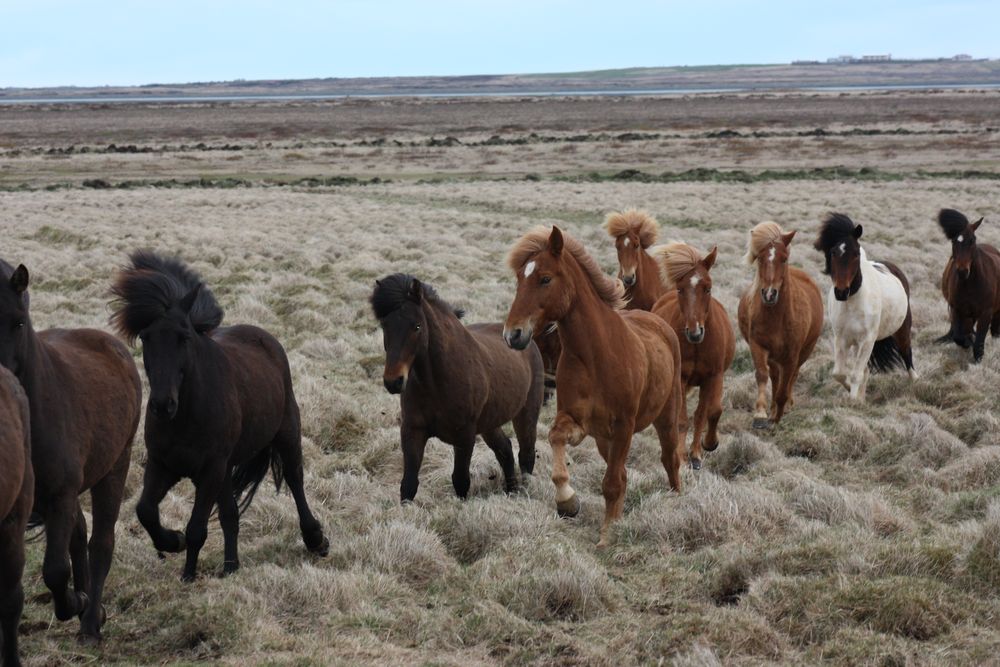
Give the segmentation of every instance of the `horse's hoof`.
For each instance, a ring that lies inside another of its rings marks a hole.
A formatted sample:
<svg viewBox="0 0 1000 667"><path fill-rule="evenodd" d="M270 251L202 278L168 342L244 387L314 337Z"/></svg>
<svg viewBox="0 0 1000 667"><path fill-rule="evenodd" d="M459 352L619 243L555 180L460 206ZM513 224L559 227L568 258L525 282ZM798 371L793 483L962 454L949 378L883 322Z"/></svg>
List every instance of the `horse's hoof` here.
<svg viewBox="0 0 1000 667"><path fill-rule="evenodd" d="M322 557L326 557L329 552L329 548L330 544L328 539L323 535L322 539L318 545L310 547L307 547L308 551L318 556Z"/></svg>
<svg viewBox="0 0 1000 667"><path fill-rule="evenodd" d="M765 417L754 417L752 424L752 428L756 430L765 430L771 428L771 423L769 419Z"/></svg>
<svg viewBox="0 0 1000 667"><path fill-rule="evenodd" d="M102 640L101 640L100 636L96 636L82 632L77 635L78 644L85 647L95 648L99 646Z"/></svg>
<svg viewBox="0 0 1000 667"><path fill-rule="evenodd" d="M184 533L180 531L170 531L175 537L177 541L176 546L172 549L166 550L172 553L179 553L185 551L187 547L186 544L186 537Z"/></svg>
<svg viewBox="0 0 1000 667"><path fill-rule="evenodd" d="M706 441L702 446L703 450L711 452L715 451L719 445L719 441L715 440L714 442L710 443Z"/></svg>
<svg viewBox="0 0 1000 667"><path fill-rule="evenodd" d="M195 573L182 572L181 577L181 581L184 583L193 583L197 578L197 574Z"/></svg>
<svg viewBox="0 0 1000 667"><path fill-rule="evenodd" d="M577 516L581 507L581 503L578 497L575 494L567 500L560 502L557 501L557 512L559 517L564 518L572 518Z"/></svg>
<svg viewBox="0 0 1000 667"><path fill-rule="evenodd" d="M691 468L696 471L701 469L702 465L702 462L700 458L691 458L690 460Z"/></svg>
<svg viewBox="0 0 1000 667"><path fill-rule="evenodd" d="M238 571L240 566L238 562L234 562L226 561L223 568L222 575L224 578Z"/></svg>

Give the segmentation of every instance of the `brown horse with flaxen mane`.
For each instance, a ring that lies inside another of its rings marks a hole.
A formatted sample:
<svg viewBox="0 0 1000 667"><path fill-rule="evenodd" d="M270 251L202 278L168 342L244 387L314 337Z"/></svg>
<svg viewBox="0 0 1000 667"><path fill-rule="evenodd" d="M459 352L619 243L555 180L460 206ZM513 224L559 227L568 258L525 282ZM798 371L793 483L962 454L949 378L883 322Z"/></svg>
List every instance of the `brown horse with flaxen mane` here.
<svg viewBox="0 0 1000 667"><path fill-rule="evenodd" d="M32 507L34 485L31 458L30 419L27 398L16 377L0 365L0 640L2 665L10 667L20 665L18 649L18 628L23 606L24 593L21 581L25 559L24 548L24 533Z"/></svg>
<svg viewBox="0 0 1000 667"><path fill-rule="evenodd" d="M614 239L619 263L619 277L625 287L626 309L651 310L656 302L666 291L660 279L660 271L656 262L647 251L658 240L659 226L656 220L646 212L634 209L628 209L620 212L612 212L607 215L603 226L610 236Z"/></svg>
<svg viewBox="0 0 1000 667"><path fill-rule="evenodd" d="M556 507L561 516L576 516L581 505L569 483L565 446L577 446L588 434L594 437L607 466L602 486L606 507L598 546L607 545L611 523L622 515L627 477L625 464L634 434L654 424L661 446L661 460L673 489L680 491L680 453L677 430L681 397L681 356L676 334L663 319L645 311L621 311L624 296L621 282L609 279L580 243L557 228L538 227L517 241L508 255L508 264L517 275L517 290L502 333L509 346L520 350L530 345L534 331L556 321L563 349L557 369L557 413L548 437L553 453L552 479L556 487Z"/></svg>
<svg viewBox="0 0 1000 667"><path fill-rule="evenodd" d="M680 242L672 242L652 249L651 253L658 261L664 286L668 289L651 310L668 322L677 334L680 344L682 363L681 443L685 445L688 426L686 395L692 387L699 387L698 405L694 417L694 430L690 453L691 467L700 470L704 450L713 451L719 446L717 426L722 413L723 379L735 356L735 336L727 314L721 303L712 296L712 280L710 271L717 257L717 248L713 248L704 258L693 246ZM703 444L702 435L707 423L707 432Z"/></svg>
<svg viewBox="0 0 1000 667"><path fill-rule="evenodd" d="M29 273L22 264L15 269L0 260L0 362L15 374L28 397L35 492L32 521L44 523L46 542L43 570L44 583L50 589L56 618L65 621L80 616L80 640L87 643L99 643L105 612L101 602L104 584L112 563L117 521L130 463L131 447L140 417L141 384L136 365L124 345L106 332L90 329L51 329L36 333L29 317ZM88 545L86 520L78 496L87 490L91 496L92 534Z"/></svg>
<svg viewBox="0 0 1000 667"><path fill-rule="evenodd" d="M753 421L753 428L767 428L770 423L779 423L787 405L794 405L792 392L801 366L810 356L820 335L823 321L823 306L821 293L815 282L802 270L788 265L789 247L796 231L785 233L777 223L768 221L758 224L750 231L746 261L758 268L754 281L741 298L738 310L739 327L744 338L749 344L753 360L758 391ZM772 406L769 420L766 398L769 378L772 386Z"/></svg>

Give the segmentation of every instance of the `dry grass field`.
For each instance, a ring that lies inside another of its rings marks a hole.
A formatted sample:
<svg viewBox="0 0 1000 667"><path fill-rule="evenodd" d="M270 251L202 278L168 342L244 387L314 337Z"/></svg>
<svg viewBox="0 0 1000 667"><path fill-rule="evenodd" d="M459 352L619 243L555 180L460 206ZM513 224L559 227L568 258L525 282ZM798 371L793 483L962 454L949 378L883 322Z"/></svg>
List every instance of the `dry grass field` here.
<svg viewBox="0 0 1000 667"><path fill-rule="evenodd" d="M0 108L0 213L4 259L29 266L34 326L108 326L108 283L131 249L144 246L177 253L200 271L226 310L226 321L268 327L287 347L303 416L307 491L332 543L329 558L315 559L301 545L292 498L264 487L241 522L242 570L223 580L221 530L212 522L198 582L181 584L179 556L160 560L134 515L145 451L137 441L106 597L109 617L101 649L78 648L75 625L55 622L40 574L42 544L30 545L22 649L29 665L190 663L255 664L797 664L946 665L996 663L1000 645L1000 341L989 340L982 365L970 365L971 353L931 343L948 325L937 282L950 249L932 219L943 205L986 217L979 240L1000 244L1000 134L989 123L1000 94L995 92L684 98L474 102L396 100L376 129L364 127L356 111L337 104L285 108L296 124L283 128L281 108L254 106ZM798 231L791 258L828 288L813 241L821 214L838 209L864 225L868 255L900 264L913 288L916 382L899 373L872 379L866 404L853 403L833 380L829 330L799 377L795 406L777 430L749 431L755 390L748 348L741 339L725 391L720 447L697 473L685 469L683 493L669 493L652 430L633 440L625 514L607 550L594 549L604 505L599 486L605 468L591 439L569 452L572 480L584 504L577 520L556 518L546 434L555 409L543 410L535 475L519 495L507 498L493 453L477 446L468 501L452 496L450 446L430 442L415 505L399 506L398 400L381 388L382 343L367 302L374 279L395 270L415 273L476 321L504 319L515 285L502 260L511 242L534 224L558 224L581 239L609 273L615 269L615 249L599 227L605 211L635 205L651 211L662 223L661 237L719 249L714 291L733 316L751 270L741 262L748 227L766 218ZM163 504L164 524L181 528L190 510L192 487L185 481ZM107 151L110 144L136 144L136 153ZM481 144L494 134L512 141ZM622 132L660 136L621 139Z"/></svg>

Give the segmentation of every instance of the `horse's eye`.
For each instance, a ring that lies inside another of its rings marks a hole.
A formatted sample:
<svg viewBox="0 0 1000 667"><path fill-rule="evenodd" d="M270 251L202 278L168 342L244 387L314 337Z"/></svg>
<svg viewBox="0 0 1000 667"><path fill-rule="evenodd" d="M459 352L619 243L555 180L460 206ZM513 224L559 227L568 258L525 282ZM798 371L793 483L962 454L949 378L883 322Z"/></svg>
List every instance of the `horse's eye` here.
<svg viewBox="0 0 1000 667"><path fill-rule="evenodd" d="M12 326L13 329L20 329L24 327L26 322L22 321L15 321Z"/></svg>
<svg viewBox="0 0 1000 667"><path fill-rule="evenodd" d="M711 287L706 287L705 289L705 293L707 294L711 294Z"/></svg>
<svg viewBox="0 0 1000 667"><path fill-rule="evenodd" d="M549 276L542 276L540 280L540 284L544 285L548 285L551 281L551 277Z"/></svg>
<svg viewBox="0 0 1000 667"><path fill-rule="evenodd" d="M415 323L413 327L414 332L415 331L419 331L421 328L421 327L420 323Z"/></svg>

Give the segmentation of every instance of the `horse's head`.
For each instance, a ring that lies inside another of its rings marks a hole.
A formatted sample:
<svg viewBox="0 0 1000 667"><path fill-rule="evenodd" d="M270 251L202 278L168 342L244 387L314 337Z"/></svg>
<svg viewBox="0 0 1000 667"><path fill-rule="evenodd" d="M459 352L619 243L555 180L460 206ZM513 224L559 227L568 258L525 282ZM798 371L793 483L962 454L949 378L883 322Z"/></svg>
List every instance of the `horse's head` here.
<svg viewBox="0 0 1000 667"><path fill-rule="evenodd" d="M758 255L756 261L758 271L757 278L757 285L760 290L762 301L767 306L775 306L778 302L783 284L788 272L789 246L796 233L794 230L783 234L766 244Z"/></svg>
<svg viewBox="0 0 1000 667"><path fill-rule="evenodd" d="M825 272L832 277L834 297L839 301L846 301L850 295L860 287L862 250L859 242L863 229L861 225L853 223L848 216L833 212L823 220L819 235L814 245L816 249L824 253L825 259Z"/></svg>
<svg viewBox="0 0 1000 667"><path fill-rule="evenodd" d="M23 264L13 269L0 259L0 364L16 375L20 371L18 365L27 344L30 325L28 310L29 300L27 289L29 282L29 273Z"/></svg>
<svg viewBox="0 0 1000 667"><path fill-rule="evenodd" d="M641 211L630 209L625 211L607 214L604 227L610 236L615 239L615 243L619 265L619 277L627 289L633 287L637 280L637 272L642 255L656 240L658 233L658 224L651 216Z"/></svg>
<svg viewBox="0 0 1000 667"><path fill-rule="evenodd" d="M144 368L149 381L150 391L148 405L151 412L158 418L172 420L178 411L180 389L191 358L192 341L197 333L190 319L191 310L201 288L199 283L185 296L163 312L161 316L154 319L144 328L138 332L138 337L142 342L142 352Z"/></svg>
<svg viewBox="0 0 1000 667"><path fill-rule="evenodd" d="M426 315L423 308L423 303L426 297L422 283L414 277L402 274L394 274L376 282L376 286L371 298L372 306L383 333L383 343L386 354L383 378L384 385L391 394L398 394L403 391L413 364L418 355L427 348L428 340Z"/></svg>
<svg viewBox="0 0 1000 667"><path fill-rule="evenodd" d="M554 226L544 247L525 256L516 271L517 289L504 326L503 335L508 345L515 349L524 349L530 344L534 332L564 317L568 311L572 300L572 277L565 267L562 256L564 244L563 234L559 228Z"/></svg>
<svg viewBox="0 0 1000 667"><path fill-rule="evenodd" d="M676 282L676 286L678 293L678 303L685 322L684 331L685 337L690 343L697 344L703 342L705 335L705 324L707 320L711 303L712 279L710 275L710 270L717 258L717 247L713 247L711 251L689 271L679 278Z"/></svg>
<svg viewBox="0 0 1000 667"><path fill-rule="evenodd" d="M970 274L976 247L976 232L984 219L980 219L974 223L970 223L964 214L952 209L942 209L939 213L938 220L947 238L952 242L952 265L960 277L967 278Z"/></svg>

